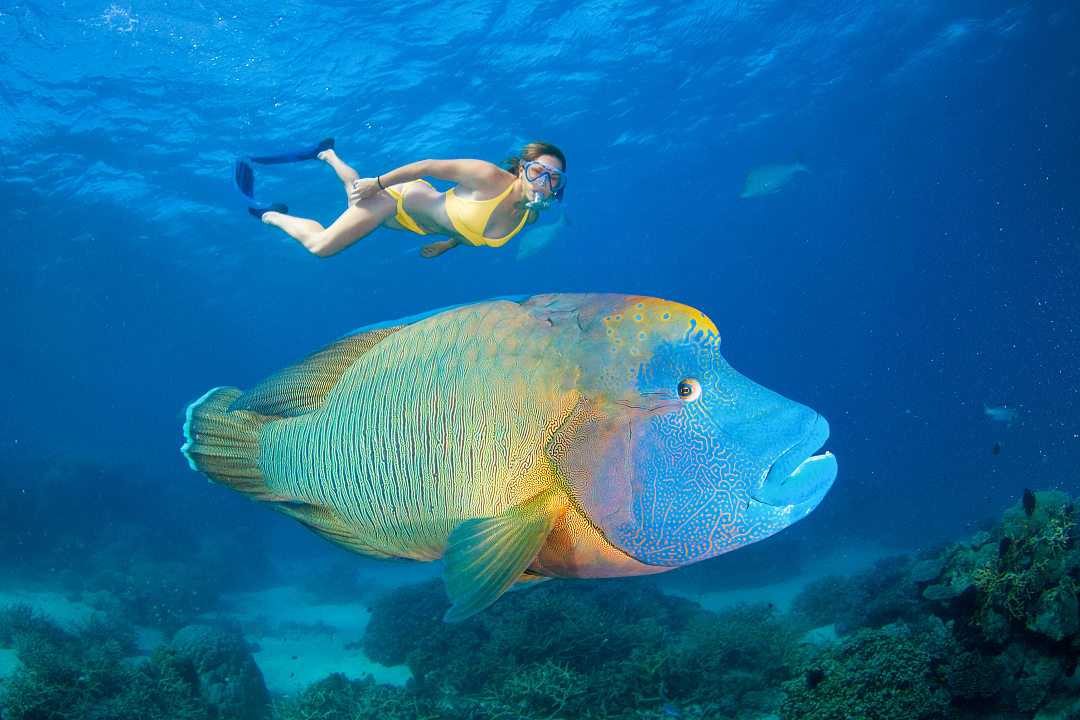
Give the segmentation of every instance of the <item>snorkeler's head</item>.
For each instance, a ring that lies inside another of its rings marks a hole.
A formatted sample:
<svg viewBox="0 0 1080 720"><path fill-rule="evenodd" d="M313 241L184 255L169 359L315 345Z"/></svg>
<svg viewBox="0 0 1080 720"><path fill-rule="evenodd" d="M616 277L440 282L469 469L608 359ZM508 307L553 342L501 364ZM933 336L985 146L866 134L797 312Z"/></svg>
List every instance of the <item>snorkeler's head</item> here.
<svg viewBox="0 0 1080 720"><path fill-rule="evenodd" d="M556 146L547 142L536 141L524 145L516 156L511 157L507 161L510 170L516 172L524 162L540 159L544 155L548 155L557 160L561 168L566 171L566 159L564 153Z"/></svg>
<svg viewBox="0 0 1080 720"><path fill-rule="evenodd" d="M525 204L534 209L545 209L554 200L561 200L566 186L566 159L562 151L553 144L542 142L532 142L523 146L519 153L506 161L506 168L520 177L530 201Z"/></svg>

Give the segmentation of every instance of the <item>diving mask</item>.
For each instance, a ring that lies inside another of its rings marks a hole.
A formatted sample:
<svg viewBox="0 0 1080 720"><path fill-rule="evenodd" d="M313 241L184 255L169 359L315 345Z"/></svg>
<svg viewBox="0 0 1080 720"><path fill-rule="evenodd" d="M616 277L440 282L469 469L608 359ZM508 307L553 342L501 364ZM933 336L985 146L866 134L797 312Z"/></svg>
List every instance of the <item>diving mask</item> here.
<svg viewBox="0 0 1080 720"><path fill-rule="evenodd" d="M522 167L525 178L530 184L539 186L541 182L546 184L554 199L561 201L567 180L565 171L537 160L525 161ZM538 202L537 197L541 194L534 192L534 199L530 202Z"/></svg>

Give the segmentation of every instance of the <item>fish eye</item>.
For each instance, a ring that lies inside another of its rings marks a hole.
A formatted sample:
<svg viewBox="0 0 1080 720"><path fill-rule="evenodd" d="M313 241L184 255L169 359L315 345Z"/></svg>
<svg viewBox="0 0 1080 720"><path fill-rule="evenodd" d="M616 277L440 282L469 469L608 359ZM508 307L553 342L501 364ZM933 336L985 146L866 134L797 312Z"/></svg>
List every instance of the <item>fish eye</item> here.
<svg viewBox="0 0 1080 720"><path fill-rule="evenodd" d="M678 383L677 389L677 393L680 399L687 402L692 402L696 400L700 397L702 389L700 383L696 380L691 378L687 378Z"/></svg>

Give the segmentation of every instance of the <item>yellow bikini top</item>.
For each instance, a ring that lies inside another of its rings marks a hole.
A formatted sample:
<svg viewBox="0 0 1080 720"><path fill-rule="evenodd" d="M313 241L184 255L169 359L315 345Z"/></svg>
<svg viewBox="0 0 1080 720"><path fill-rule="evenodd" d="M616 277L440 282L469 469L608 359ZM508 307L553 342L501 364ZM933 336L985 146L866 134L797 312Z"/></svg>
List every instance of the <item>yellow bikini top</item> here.
<svg viewBox="0 0 1080 720"><path fill-rule="evenodd" d="M517 226L503 237L495 239L485 237L483 233L490 218L501 201L510 193L514 186L513 181L505 190L496 197L486 200L471 200L456 196L454 187L448 190L445 196L445 210L454 228L469 245L478 246L500 247L521 231L529 217L530 212L526 210Z"/></svg>

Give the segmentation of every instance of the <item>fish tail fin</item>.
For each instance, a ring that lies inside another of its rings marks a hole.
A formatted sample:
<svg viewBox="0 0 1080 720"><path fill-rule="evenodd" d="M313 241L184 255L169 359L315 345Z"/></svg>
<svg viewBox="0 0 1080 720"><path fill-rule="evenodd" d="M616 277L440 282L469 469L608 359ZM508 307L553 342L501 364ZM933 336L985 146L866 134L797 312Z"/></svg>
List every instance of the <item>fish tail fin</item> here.
<svg viewBox="0 0 1080 720"><path fill-rule="evenodd" d="M384 558L392 556L355 531L331 509L313 501L279 494L269 486L258 463L260 452L259 433L264 424L283 418L273 415L265 415L235 406L244 393L233 387L219 387L211 390L187 407L184 427L185 443L180 449L193 469L203 473L213 480L245 495L251 499L266 502L276 511L293 518L319 535L359 553Z"/></svg>
<svg viewBox="0 0 1080 720"><path fill-rule="evenodd" d="M244 410L229 411L230 406L242 393L238 388L220 387L211 390L187 407L184 428L185 442L181 449L191 468L206 475L212 480L255 499L271 501L281 499L269 490L259 464L259 429L273 418Z"/></svg>

